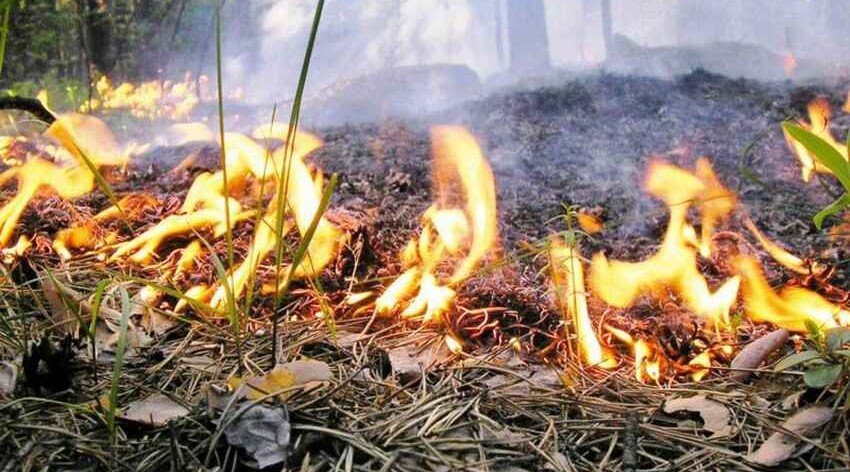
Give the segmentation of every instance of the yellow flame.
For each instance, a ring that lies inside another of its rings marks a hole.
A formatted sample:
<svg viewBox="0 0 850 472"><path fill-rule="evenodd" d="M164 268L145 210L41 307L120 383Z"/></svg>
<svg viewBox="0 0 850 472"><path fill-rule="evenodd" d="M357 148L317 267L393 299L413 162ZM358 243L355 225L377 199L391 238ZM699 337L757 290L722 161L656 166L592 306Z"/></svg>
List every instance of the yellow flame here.
<svg viewBox="0 0 850 472"><path fill-rule="evenodd" d="M838 326L835 319L841 316L842 310L816 293L799 287L787 287L779 295L771 288L764 276L756 260L748 256L737 256L733 262L743 279L743 296L744 304L748 317L757 322L768 322L791 331L800 332L807 332L806 321L813 323L817 326L826 329Z"/></svg>
<svg viewBox="0 0 850 472"><path fill-rule="evenodd" d="M450 352L454 354L459 355L463 353L463 346L461 342L451 334L447 334L444 339L446 346Z"/></svg>
<svg viewBox="0 0 850 472"><path fill-rule="evenodd" d="M691 373L691 377L694 382L699 382L710 372L711 362L711 356L709 351L704 351L689 361L688 365L697 368Z"/></svg>
<svg viewBox="0 0 850 472"><path fill-rule="evenodd" d="M771 256L774 260L783 266L799 274L807 275L812 273L817 274L823 272L826 268L815 262L810 264L797 256L792 254L777 244L767 238L755 225L749 218L745 218L744 223L747 228L755 237L762 246Z"/></svg>
<svg viewBox="0 0 850 472"><path fill-rule="evenodd" d="M715 292L710 291L707 281L698 271L695 251L687 240L697 238L686 222L687 213L692 203L700 203L704 216L703 225L712 228L718 218L726 215L732 209L727 203L717 203L730 197L729 192L714 182L707 160L700 171L701 177L666 163L655 162L651 164L646 185L647 191L667 204L670 215L668 226L661 246L656 254L641 262L610 261L601 253L596 254L592 260L589 282L594 292L610 305L621 308L629 307L640 295L658 293L666 286L681 295L687 306L695 313L705 318L716 326L729 326L729 311L736 300L739 281L737 277L730 278ZM708 238L713 229L709 229L704 237Z"/></svg>
<svg viewBox="0 0 850 472"><path fill-rule="evenodd" d="M818 97L809 103L807 109L809 117L809 123L799 119L798 125L818 136L830 145L846 159L848 159L848 151L846 146L836 141L829 128L829 123L832 116L830 106L826 98ZM785 132L786 141L789 148L797 157L801 165L802 179L806 182L810 181L814 173L832 174L831 170L812 156L804 146Z"/></svg>
<svg viewBox="0 0 850 472"><path fill-rule="evenodd" d="M81 105L81 111L88 111L90 104L92 110L102 109L111 110L128 110L133 116L147 118L158 118L181 119L187 117L200 101L196 83L190 74L186 74L184 80L178 82L157 80L134 84L126 82L115 87L107 77L102 77L94 86L97 95L91 102Z"/></svg>
<svg viewBox="0 0 850 472"><path fill-rule="evenodd" d="M550 260L555 296L563 314L573 320L578 339L579 351L585 364L589 366L596 366L608 369L614 368L617 362L612 353L604 349L596 335L588 312L587 301L587 293L585 292L583 268L578 248L564 246L558 239L553 239L550 251Z"/></svg>
<svg viewBox="0 0 850 472"><path fill-rule="evenodd" d="M434 176L437 201L422 215L423 227L419 237L411 240L402 253L401 258L407 270L386 288L375 304L376 312L386 314L400 309L403 317L422 317L423 321L438 320L450 307L456 295L455 290L449 287L468 278L482 259L497 241L497 230L494 177L474 137L462 127L438 126L431 130ZM439 281L436 270L440 264L465 253L455 265L453 273L446 282ZM462 206L454 205L452 196L461 194L465 202Z"/></svg>

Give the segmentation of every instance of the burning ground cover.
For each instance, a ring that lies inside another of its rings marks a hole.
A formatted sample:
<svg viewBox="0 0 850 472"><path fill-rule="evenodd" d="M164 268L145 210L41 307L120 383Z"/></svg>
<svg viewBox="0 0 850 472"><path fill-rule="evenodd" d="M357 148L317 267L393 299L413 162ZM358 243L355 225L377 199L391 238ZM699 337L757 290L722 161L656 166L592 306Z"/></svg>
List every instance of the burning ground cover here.
<svg viewBox="0 0 850 472"><path fill-rule="evenodd" d="M587 77L533 90L511 90L419 122L299 130L257 121L256 129L225 134L223 168L216 135L199 124L178 126L171 145L147 149L127 147L93 117L63 116L44 133L4 140L4 291L4 372L16 372L0 409L7 463L146 470L277 464L316 470L542 470L754 470L779 464L787 470L840 470L849 466L846 430L847 376L831 384L805 364L790 364L790 372L774 372L775 362L797 351L824 372L841 349L840 326L848 325L846 243L837 218L825 232L814 231L811 218L838 188L782 134L781 121L793 117L823 136L826 121L806 112L832 102L834 133L840 137L850 120L843 116L844 84L803 88L728 79L699 71L670 81L610 76ZM806 165L823 178L824 187L808 184L799 176Z"/></svg>

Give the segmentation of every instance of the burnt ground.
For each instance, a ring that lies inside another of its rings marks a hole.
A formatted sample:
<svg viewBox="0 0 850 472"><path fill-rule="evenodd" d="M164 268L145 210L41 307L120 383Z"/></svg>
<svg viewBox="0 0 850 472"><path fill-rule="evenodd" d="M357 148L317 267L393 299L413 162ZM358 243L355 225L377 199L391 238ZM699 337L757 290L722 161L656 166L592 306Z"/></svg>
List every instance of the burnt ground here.
<svg viewBox="0 0 850 472"><path fill-rule="evenodd" d="M388 355L413 340L418 347L440 339L441 329L379 321L358 336L369 320L355 310L342 311L336 322L341 336L330 336L324 322L307 317L318 301L299 285L287 308L280 349L284 360L306 356L330 363L334 381L286 399L294 429L291 468L376 470L758 470L743 460L787 414L789 393L800 392L799 405L834 399L828 392L805 390L797 380L768 375L746 384L729 381L721 368L699 386L682 379L657 387L633 382L628 364L613 373L579 370L568 360L566 389L545 364L564 372L559 316L550 309L542 258L524 258L497 272L484 274L462 287L455 319L481 308L498 307L499 328L506 334L533 337L529 345L552 353L523 352L521 357L484 363L471 357L494 354L497 335L467 340L468 358L449 360L443 352L425 378L395 376L387 366ZM803 183L778 123L803 112L810 97L825 93L833 103L836 130L845 130L850 122L840 111L848 84L798 85L737 80L698 71L670 80L600 75L568 80L532 90L512 89L418 121L344 126L315 130L326 143L310 157L325 172L341 176L329 216L356 231L364 263L357 275L363 287L375 287L374 278L398 274L397 252L416 232L419 214L430 204L429 123L457 123L468 127L478 138L496 173L502 254L510 257L563 229L563 205L577 205L601 214L607 229L585 244L587 255L600 249L615 258L636 260L654 251L666 224L666 211L639 188L647 163L654 155L689 168L699 156L709 155L723 183L739 192L744 208L760 228L801 255L823 259L839 267L834 283L847 288L847 240L836 241L813 229L810 216L831 200L823 186ZM200 469L200 464L234 466L244 458L218 441L223 425L206 391L237 372L238 357L217 332L204 333L203 323L189 319L140 349L123 375L122 405L156 391L166 392L190 408L191 414L170 427L154 429L125 425L116 444L105 437L96 406L69 416L68 407L42 408L46 397L84 406L108 388L109 364L100 366L101 378L88 379L85 355L71 363L78 372L71 390L51 395L30 392L0 406L0 420L9 430L0 440L8 468L19 462L89 470L123 468L129 470ZM734 437L710 441L693 418L662 414L659 409L666 398L707 392L729 408L740 428ZM115 187L120 194L147 184L170 196L135 231L176 209L191 176L174 182L160 171L186 154L187 148L154 149L136 177ZM826 442L785 465L783 470L844 470L849 465L847 446L839 441L847 415L832 422ZM259 372L270 364L267 316L260 311L245 341L248 371ZM75 219L51 206L26 212L24 225L48 231ZM346 264L344 259L321 278L333 304L341 302ZM106 204L103 196L78 201L78 212L91 214ZM764 329L747 326L736 341L744 342ZM46 435L46 445L34 444L26 438L34 430ZM37 319L43 311L30 299L28 315ZM774 269L773 281L782 282L788 275ZM237 236L250 237L249 224L238 229ZM94 278L89 268L77 272L78 278ZM210 267L195 280L215 277ZM735 217L724 228L740 229ZM452 327L466 334L469 327L459 323ZM80 283L80 291L91 290L95 284ZM658 314L635 313L652 321ZM199 357L214 365L197 367ZM138 272L150 278L156 271Z"/></svg>

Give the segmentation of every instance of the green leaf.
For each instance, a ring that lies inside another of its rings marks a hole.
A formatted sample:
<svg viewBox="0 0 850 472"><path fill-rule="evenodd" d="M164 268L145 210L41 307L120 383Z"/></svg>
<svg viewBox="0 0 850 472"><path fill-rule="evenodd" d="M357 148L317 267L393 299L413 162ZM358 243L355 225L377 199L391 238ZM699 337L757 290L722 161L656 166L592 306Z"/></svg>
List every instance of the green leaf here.
<svg viewBox="0 0 850 472"><path fill-rule="evenodd" d="M850 194L845 193L833 202L819 211L813 218L815 225L818 230L822 229L823 222L826 218L842 211L850 206Z"/></svg>
<svg viewBox="0 0 850 472"><path fill-rule="evenodd" d="M826 343L829 350L832 351L838 350L844 347L844 345L850 343L850 327L839 327L828 330L826 333Z"/></svg>
<svg viewBox="0 0 850 472"><path fill-rule="evenodd" d="M850 192L850 163L831 145L816 135L790 122L785 122L782 126L785 131L797 141L801 144L822 164L832 171L847 191Z"/></svg>
<svg viewBox="0 0 850 472"><path fill-rule="evenodd" d="M119 328L119 337L115 348L113 370L110 384L109 401L106 411L107 427L109 432L110 438L113 442L116 440L115 421L117 408L119 384L123 367L123 363L128 343L127 335L131 313L131 305L129 295L127 291L124 287L118 286L121 303L121 316Z"/></svg>
<svg viewBox="0 0 850 472"><path fill-rule="evenodd" d="M787 356L778 362L774 367L774 371L784 371L801 364L816 360L821 360L822 356L819 352L811 350L807 350Z"/></svg>
<svg viewBox="0 0 850 472"><path fill-rule="evenodd" d="M841 375L843 369L840 364L824 364L815 366L806 370L804 374L804 381L806 385L812 388L825 388L835 383Z"/></svg>

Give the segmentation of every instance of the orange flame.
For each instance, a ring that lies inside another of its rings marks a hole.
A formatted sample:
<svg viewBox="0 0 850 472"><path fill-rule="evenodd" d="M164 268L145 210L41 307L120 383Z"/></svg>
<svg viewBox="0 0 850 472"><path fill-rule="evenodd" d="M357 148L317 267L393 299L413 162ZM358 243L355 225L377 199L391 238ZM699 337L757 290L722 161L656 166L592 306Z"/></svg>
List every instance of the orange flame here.
<svg viewBox="0 0 850 472"><path fill-rule="evenodd" d="M553 239L550 251L550 263L552 274L553 287L558 304L565 316L573 320L578 339L579 351L585 364L589 366L597 366L607 369L615 368L617 362L612 353L604 348L597 337L592 325L587 306L587 295L585 291L583 268L578 249L566 246L557 239Z"/></svg>
<svg viewBox="0 0 850 472"><path fill-rule="evenodd" d="M181 119L187 117L200 101L197 84L205 85L207 80L195 81L191 74L187 73L182 81L174 82L169 80L163 81L157 80L145 82L137 85L125 82L116 87L112 85L111 81L105 76L98 80L94 88L97 93L97 97L81 106L81 111L104 109L108 110L127 109L134 116L144 118L158 118Z"/></svg>
<svg viewBox="0 0 850 472"><path fill-rule="evenodd" d="M796 71L798 67L798 61L795 55L790 52L788 52L783 55L783 68L786 76L790 78L794 76Z"/></svg>
<svg viewBox="0 0 850 472"><path fill-rule="evenodd" d="M401 308L402 317L422 317L424 321L437 319L450 308L457 293L449 286L467 279L481 260L495 243L497 238L494 176L473 136L461 127L437 126L431 131L434 160L434 175L437 200L423 215L424 226L418 238L409 243L402 255L402 259L408 269L392 283L376 301L375 308L380 313L388 313ZM452 256L458 256L466 250L465 255L456 265L445 285L436 275L437 266ZM462 191L465 201L463 207L452 205L450 197L458 190Z"/></svg>
<svg viewBox="0 0 850 472"><path fill-rule="evenodd" d="M648 259L637 263L617 261L610 261L600 252L592 258L590 284L594 292L610 305L620 308L628 307L642 294L657 293L666 287L681 295L687 306L696 313L717 326L729 326L729 311L736 300L739 282L737 277L730 278L714 292L710 291L707 281L698 271L693 241L696 237L694 231L686 222L687 211L693 203L699 203L703 213L703 239L697 245L710 253L710 235L717 220L730 212L732 203L719 203L728 197L734 203L734 196L719 185L706 159L697 165L699 176L669 164L655 161L651 164L646 185L647 191L666 203L670 212L668 227L659 251Z"/></svg>
<svg viewBox="0 0 850 472"><path fill-rule="evenodd" d="M807 107L810 123L798 119L798 125L818 136L830 145L846 159L848 159L847 147L836 141L829 128L829 123L832 115L829 103L825 97L818 97L810 102ZM818 160L811 155L805 147L786 132L785 136L788 147L797 157L801 165L802 179L806 182L810 181L814 173L833 174L829 168L820 164Z"/></svg>
<svg viewBox="0 0 850 472"><path fill-rule="evenodd" d="M826 268L816 262L812 263L808 263L802 259L786 250L766 237L762 233L749 218L744 218L744 224L747 228L756 238L761 245L771 256L774 260L783 266L795 272L803 275L816 274L823 272Z"/></svg>
<svg viewBox="0 0 850 472"><path fill-rule="evenodd" d="M635 341L633 337L628 333L622 330L606 324L604 328L622 342L631 347L633 351L635 378L642 383L650 380L657 381L661 379L662 364L661 357L653 346L648 342L642 339Z"/></svg>

